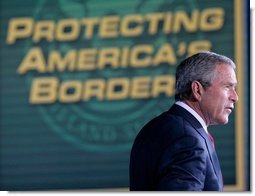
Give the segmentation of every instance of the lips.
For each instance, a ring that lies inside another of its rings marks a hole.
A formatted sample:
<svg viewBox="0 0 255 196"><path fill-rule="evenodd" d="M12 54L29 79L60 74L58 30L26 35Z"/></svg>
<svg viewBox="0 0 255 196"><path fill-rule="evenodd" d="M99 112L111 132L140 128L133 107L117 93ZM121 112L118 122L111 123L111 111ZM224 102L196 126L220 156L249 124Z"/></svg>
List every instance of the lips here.
<svg viewBox="0 0 255 196"><path fill-rule="evenodd" d="M226 107L225 109L229 110L231 113L234 108L235 107Z"/></svg>

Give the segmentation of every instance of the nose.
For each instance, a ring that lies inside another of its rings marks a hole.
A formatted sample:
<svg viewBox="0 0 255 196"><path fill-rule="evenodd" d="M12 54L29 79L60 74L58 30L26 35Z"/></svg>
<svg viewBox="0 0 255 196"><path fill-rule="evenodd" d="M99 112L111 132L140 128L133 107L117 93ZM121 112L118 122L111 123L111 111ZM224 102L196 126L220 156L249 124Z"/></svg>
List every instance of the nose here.
<svg viewBox="0 0 255 196"><path fill-rule="evenodd" d="M238 97L237 93L235 89L233 89L231 94L230 98L234 103L238 101Z"/></svg>

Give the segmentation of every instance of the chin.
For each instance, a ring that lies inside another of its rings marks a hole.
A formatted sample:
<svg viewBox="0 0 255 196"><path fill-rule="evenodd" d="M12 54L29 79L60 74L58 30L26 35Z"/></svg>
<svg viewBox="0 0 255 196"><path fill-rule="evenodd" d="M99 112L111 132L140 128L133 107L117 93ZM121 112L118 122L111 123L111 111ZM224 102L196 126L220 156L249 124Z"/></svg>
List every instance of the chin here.
<svg viewBox="0 0 255 196"><path fill-rule="evenodd" d="M229 118L227 118L223 120L222 123L223 124L227 124L229 120L227 119Z"/></svg>
<svg viewBox="0 0 255 196"><path fill-rule="evenodd" d="M218 118L211 122L210 125L218 125L227 124L229 120L228 117L229 116L226 117Z"/></svg>
<svg viewBox="0 0 255 196"><path fill-rule="evenodd" d="M218 125L223 124L223 125L228 123L229 119L228 121L228 117L226 118L218 119L218 121L213 125L217 125L218 123Z"/></svg>

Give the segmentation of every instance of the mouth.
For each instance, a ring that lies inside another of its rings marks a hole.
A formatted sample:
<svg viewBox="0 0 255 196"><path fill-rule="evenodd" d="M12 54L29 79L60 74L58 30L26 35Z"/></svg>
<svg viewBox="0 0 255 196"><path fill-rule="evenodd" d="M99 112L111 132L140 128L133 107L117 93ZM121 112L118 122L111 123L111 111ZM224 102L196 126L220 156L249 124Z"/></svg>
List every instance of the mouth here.
<svg viewBox="0 0 255 196"><path fill-rule="evenodd" d="M234 108L235 107L226 107L225 109L229 111L231 113Z"/></svg>

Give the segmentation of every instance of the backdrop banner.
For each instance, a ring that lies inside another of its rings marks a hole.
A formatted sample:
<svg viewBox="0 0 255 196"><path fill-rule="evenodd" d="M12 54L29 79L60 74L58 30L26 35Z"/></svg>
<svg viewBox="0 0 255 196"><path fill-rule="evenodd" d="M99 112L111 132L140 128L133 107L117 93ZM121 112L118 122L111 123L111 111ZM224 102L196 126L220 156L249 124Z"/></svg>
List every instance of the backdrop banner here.
<svg viewBox="0 0 255 196"><path fill-rule="evenodd" d="M15 0L1 0L0 59L1 66L0 75L0 130L0 186L2 190L102 189L119 189L128 190L129 182L128 174L130 150L135 137L144 124L170 107L174 102L175 69L179 62L186 57L202 50L208 50L228 56L236 62L237 68L239 103L231 115L228 125L211 127L224 176L225 190L244 190L243 153L243 96L242 88L243 84L242 39L242 1L169 0L146 1L140 0L121 1L117 0L78 0L74 1L68 0L29 0L25 1Z"/></svg>

